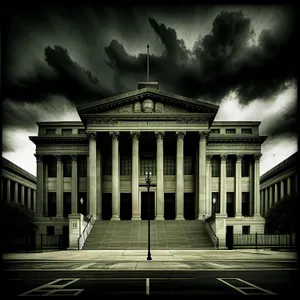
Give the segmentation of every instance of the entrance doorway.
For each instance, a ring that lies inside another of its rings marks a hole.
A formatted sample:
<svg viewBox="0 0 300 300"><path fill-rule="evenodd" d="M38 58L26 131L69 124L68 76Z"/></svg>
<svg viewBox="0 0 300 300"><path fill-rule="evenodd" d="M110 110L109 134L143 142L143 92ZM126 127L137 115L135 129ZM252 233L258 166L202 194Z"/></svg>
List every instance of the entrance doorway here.
<svg viewBox="0 0 300 300"><path fill-rule="evenodd" d="M141 219L144 220L148 220L148 192L141 192ZM149 192L150 216L150 220L154 220L155 218L155 196L154 192Z"/></svg>
<svg viewBox="0 0 300 300"><path fill-rule="evenodd" d="M195 202L194 193L184 193L184 218L187 220L195 220Z"/></svg>
<svg viewBox="0 0 300 300"><path fill-rule="evenodd" d="M67 249L69 246L69 226L63 226L62 242L62 247L63 249Z"/></svg>
<svg viewBox="0 0 300 300"><path fill-rule="evenodd" d="M121 193L120 196L120 219L123 220L131 220L132 216L132 194L130 193Z"/></svg>
<svg viewBox="0 0 300 300"><path fill-rule="evenodd" d="M165 193L164 196L164 216L165 220L175 220L176 214L176 208L175 193Z"/></svg>
<svg viewBox="0 0 300 300"><path fill-rule="evenodd" d="M102 196L102 220L110 220L112 216L112 194L110 193L103 193Z"/></svg>
<svg viewBox="0 0 300 300"><path fill-rule="evenodd" d="M233 228L234 230L233 226L226 226L226 248L227 246L228 250L232 250L233 248Z"/></svg>

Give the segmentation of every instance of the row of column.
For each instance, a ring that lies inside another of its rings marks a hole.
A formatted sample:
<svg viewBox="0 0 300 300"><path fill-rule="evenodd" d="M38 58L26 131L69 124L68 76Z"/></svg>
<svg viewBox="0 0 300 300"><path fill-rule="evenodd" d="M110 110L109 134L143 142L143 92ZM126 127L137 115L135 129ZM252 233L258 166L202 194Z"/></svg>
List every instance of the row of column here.
<svg viewBox="0 0 300 300"><path fill-rule="evenodd" d="M36 207L36 192L35 190L28 187L27 190L27 207L30 209L35 211ZM25 205L25 186L18 183L19 182L14 182L14 202L17 203L18 203L19 190L18 187L19 184L21 185L21 204L24 205ZM7 184L6 191L6 196L7 202L11 202L11 180L9 179L7 179L6 186ZM1 191L2 193L1 197L3 200L4 195L3 194L3 180L1 180ZM31 206L31 193L33 193L33 203Z"/></svg>

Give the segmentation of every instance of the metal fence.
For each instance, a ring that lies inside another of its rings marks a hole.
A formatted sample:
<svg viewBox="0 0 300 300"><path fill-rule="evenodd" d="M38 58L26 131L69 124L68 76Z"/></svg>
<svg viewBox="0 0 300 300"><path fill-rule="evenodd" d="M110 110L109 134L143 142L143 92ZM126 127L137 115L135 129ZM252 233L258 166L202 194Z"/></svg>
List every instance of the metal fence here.
<svg viewBox="0 0 300 300"><path fill-rule="evenodd" d="M45 250L62 250L63 246L62 234L50 235L41 234L40 245L40 250L41 252Z"/></svg>
<svg viewBox="0 0 300 300"><path fill-rule="evenodd" d="M254 234L233 234L233 248L253 248L257 249L261 248L284 249L296 250L296 233L288 234L260 234L256 233Z"/></svg>

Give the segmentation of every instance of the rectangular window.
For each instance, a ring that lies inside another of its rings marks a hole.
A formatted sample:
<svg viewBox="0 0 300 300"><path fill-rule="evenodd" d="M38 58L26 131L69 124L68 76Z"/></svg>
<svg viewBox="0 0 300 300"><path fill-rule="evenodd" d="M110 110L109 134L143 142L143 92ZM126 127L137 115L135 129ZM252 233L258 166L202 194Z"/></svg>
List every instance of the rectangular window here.
<svg viewBox="0 0 300 300"><path fill-rule="evenodd" d="M249 196L249 192L243 192L242 195L242 215L245 216L250 216L250 209Z"/></svg>
<svg viewBox="0 0 300 300"><path fill-rule="evenodd" d="M78 177L87 177L87 157L85 156L79 156L78 159Z"/></svg>
<svg viewBox="0 0 300 300"><path fill-rule="evenodd" d="M164 156L164 175L176 175L176 160L175 156Z"/></svg>
<svg viewBox="0 0 300 300"><path fill-rule="evenodd" d="M48 170L48 177L57 177L57 161L55 156L50 156L47 158Z"/></svg>
<svg viewBox="0 0 300 300"><path fill-rule="evenodd" d="M249 177L249 169L250 165L249 160L247 157L243 157L242 160L242 177Z"/></svg>
<svg viewBox="0 0 300 300"><path fill-rule="evenodd" d="M227 157L226 164L226 177L234 177L235 175L235 162L234 158L229 157L228 159Z"/></svg>
<svg viewBox="0 0 300 300"><path fill-rule="evenodd" d="M65 158L64 156L63 167L63 173L64 177L72 177L72 161L71 157L67 156Z"/></svg>
<svg viewBox="0 0 300 300"><path fill-rule="evenodd" d="M145 173L149 171L150 172L152 173L152 176L156 176L156 158L154 157L141 157L140 162L140 174L141 176L145 176Z"/></svg>
<svg viewBox="0 0 300 300"><path fill-rule="evenodd" d="M250 234L250 226L248 225L246 226L242 226L242 234Z"/></svg>
<svg viewBox="0 0 300 300"><path fill-rule="evenodd" d="M252 129L250 128L242 128L241 131L242 134L252 134Z"/></svg>
<svg viewBox="0 0 300 300"><path fill-rule="evenodd" d="M68 136L72 135L72 129L62 129L62 136Z"/></svg>
<svg viewBox="0 0 300 300"><path fill-rule="evenodd" d="M47 235L54 235L55 233L55 227L53 226L47 226Z"/></svg>
<svg viewBox="0 0 300 300"><path fill-rule="evenodd" d="M217 158L213 158L212 160L211 158L211 172L212 172L211 176L214 177L220 177L220 162Z"/></svg>
<svg viewBox="0 0 300 300"><path fill-rule="evenodd" d="M132 175L132 157L130 156L121 156L121 166L120 175Z"/></svg>
<svg viewBox="0 0 300 300"><path fill-rule="evenodd" d="M214 134L220 134L220 129L211 129L211 133Z"/></svg>
<svg viewBox="0 0 300 300"><path fill-rule="evenodd" d="M46 128L46 135L55 135L56 133L56 129L54 128L55 129L51 128Z"/></svg>
<svg viewBox="0 0 300 300"><path fill-rule="evenodd" d="M55 217L56 215L56 192L48 192L48 217Z"/></svg>
<svg viewBox="0 0 300 300"><path fill-rule="evenodd" d="M71 214L71 192L64 192L63 195L63 216L64 218L68 218L68 215Z"/></svg>
<svg viewBox="0 0 300 300"><path fill-rule="evenodd" d="M184 175L192 175L193 173L193 163L192 156L185 156L184 159Z"/></svg>
<svg viewBox="0 0 300 300"><path fill-rule="evenodd" d="M234 193L232 192L227 192L227 216L229 217L233 217L235 216L235 212L234 197Z"/></svg>
<svg viewBox="0 0 300 300"><path fill-rule="evenodd" d="M236 133L236 129L226 129L226 134L235 134Z"/></svg>
<svg viewBox="0 0 300 300"><path fill-rule="evenodd" d="M111 176L112 174L112 158L109 154L108 156L104 156L102 161L103 163L103 175L106 175Z"/></svg>
<svg viewBox="0 0 300 300"><path fill-rule="evenodd" d="M85 129L78 129L78 134L81 135L85 135L86 133L85 134Z"/></svg>
<svg viewBox="0 0 300 300"><path fill-rule="evenodd" d="M220 205L219 192L212 192L212 214L216 213L220 213Z"/></svg>

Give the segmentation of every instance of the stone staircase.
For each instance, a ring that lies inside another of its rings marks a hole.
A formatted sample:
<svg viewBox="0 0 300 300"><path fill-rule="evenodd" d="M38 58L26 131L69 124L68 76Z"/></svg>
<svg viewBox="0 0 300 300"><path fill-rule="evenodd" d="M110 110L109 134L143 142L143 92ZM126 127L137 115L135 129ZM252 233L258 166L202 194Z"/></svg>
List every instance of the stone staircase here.
<svg viewBox="0 0 300 300"><path fill-rule="evenodd" d="M131 249L148 249L148 221L107 221L97 220L94 225L87 239L83 248L85 250L93 250L122 249L126 250ZM203 222L198 220L185 220L179 221L175 220L157 221L150 221L150 241L151 249L214 249Z"/></svg>

